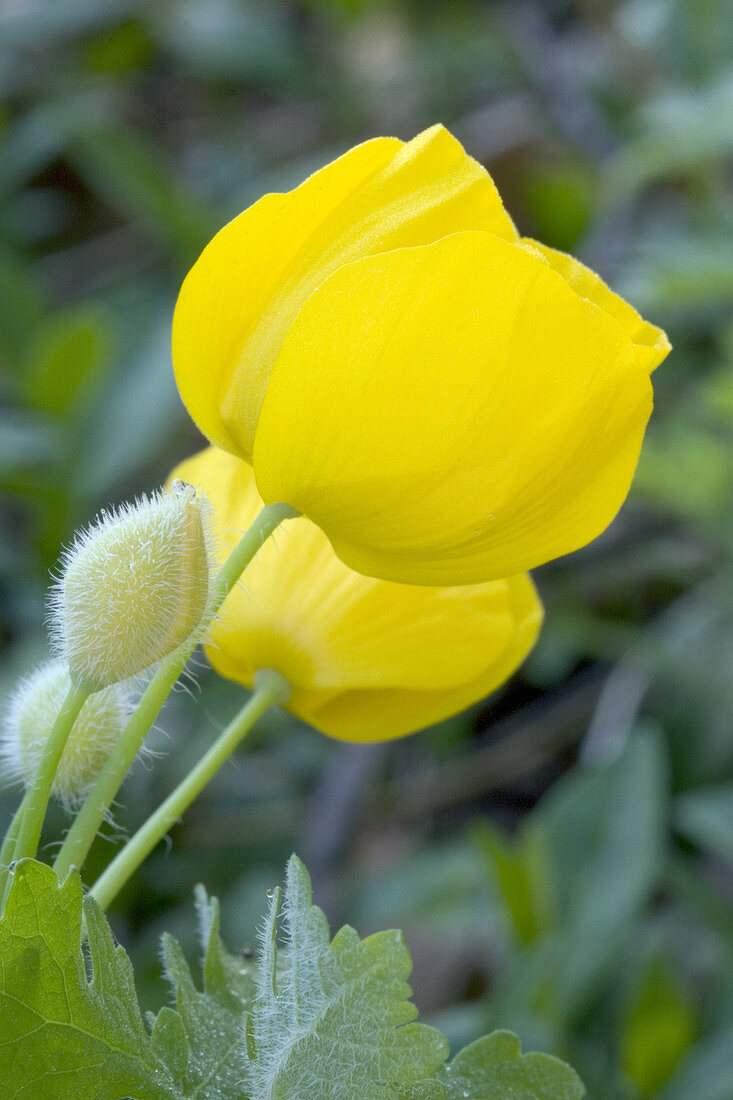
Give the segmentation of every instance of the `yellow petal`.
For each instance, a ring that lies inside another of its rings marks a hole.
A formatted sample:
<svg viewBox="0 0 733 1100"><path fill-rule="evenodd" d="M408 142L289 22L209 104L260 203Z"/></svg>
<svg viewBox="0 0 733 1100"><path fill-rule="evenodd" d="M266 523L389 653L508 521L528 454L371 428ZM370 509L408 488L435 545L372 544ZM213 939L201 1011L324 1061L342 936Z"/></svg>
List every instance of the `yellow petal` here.
<svg viewBox="0 0 733 1100"><path fill-rule="evenodd" d="M469 584L520 572L584 545L601 532L616 513L628 491L652 402L650 380L622 323L573 290L540 256L489 233L466 231L427 246L391 251L342 267L307 300L289 330L272 373L260 416L253 461L260 493L267 502L286 501L320 525L343 561L360 572L395 581L424 584Z"/></svg>
<svg viewBox="0 0 733 1100"><path fill-rule="evenodd" d="M578 295L589 300L618 321L635 346L640 363L651 372L657 367L671 350L671 345L664 331L644 320L633 307L609 288L597 274L573 257L528 238L523 238L522 245L540 255L559 273Z"/></svg>
<svg viewBox="0 0 733 1100"><path fill-rule="evenodd" d="M304 517L289 521L266 543L247 570L240 585L229 595L206 649L212 664L221 674L251 687L257 668L276 668L294 687L289 709L322 731L336 737L358 740L379 740L406 734L458 711L495 689L516 669L533 644L541 623L542 609L530 579L522 576L475 586L444 588L399 585L354 574L335 556L324 534ZM225 556L262 507L250 466L234 457L212 448L181 464L172 475L203 488L212 504L221 557Z"/></svg>
<svg viewBox="0 0 733 1100"><path fill-rule="evenodd" d="M427 243L460 229L485 229L513 240L517 235L488 174L443 127L434 126L406 144L392 138L377 138L353 149L287 194L269 194L222 229L212 240L185 279L176 308L173 327L173 360L180 393L193 419L212 443L251 459L254 434L270 371L287 329L308 295L329 275L345 263L389 249Z"/></svg>
<svg viewBox="0 0 733 1100"><path fill-rule="evenodd" d="M342 739L365 742L398 736L435 723L460 712L489 695L504 683L520 666L534 645L542 622L542 608L530 576L521 574L492 584L501 587L505 602L504 623L505 648L475 678L444 691L387 689L378 693L354 689L340 693L327 700L318 699L314 693L304 702L300 716L321 731ZM466 592L465 588L453 588L452 592ZM488 589L490 585L476 587Z"/></svg>

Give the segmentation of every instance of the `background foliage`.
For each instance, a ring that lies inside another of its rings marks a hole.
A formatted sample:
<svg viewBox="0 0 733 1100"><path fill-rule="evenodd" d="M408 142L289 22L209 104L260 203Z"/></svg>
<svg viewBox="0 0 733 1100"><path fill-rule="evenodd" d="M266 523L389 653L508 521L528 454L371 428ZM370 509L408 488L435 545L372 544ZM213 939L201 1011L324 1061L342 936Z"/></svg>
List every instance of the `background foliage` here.
<svg viewBox="0 0 733 1100"><path fill-rule="evenodd" d="M264 721L238 764L229 766L121 896L111 917L140 974L144 1001L161 1002L156 941L163 927L191 943L190 892L198 879L222 898L226 940L244 947L253 941L265 890L280 880L283 861L295 848L313 871L316 897L335 926L347 919L362 932L402 925L413 955L415 1002L458 1045L500 1025L575 1065L598 1100L729 1100L733 1094L733 525L733 206L733 9L727 0L514 0L510 2L333 0L4 0L0 5L0 477L4 513L0 541L4 690L45 653L43 592L61 544L101 506L152 487L200 443L178 400L169 363L169 317L182 276L214 229L266 190L284 189L355 142L382 132L407 137L436 120L443 120L489 168L521 230L583 257L668 331L676 350L656 378L657 407L630 502L606 535L587 550L537 572L548 620L536 654L500 696L432 732L390 745L361 748L332 742L278 714ZM154 740L166 764L133 773L117 817L120 828L135 828L238 705L240 691L199 667L193 689L171 701ZM90 874L110 856L104 840L93 851ZM3 818L16 796L3 793Z"/></svg>

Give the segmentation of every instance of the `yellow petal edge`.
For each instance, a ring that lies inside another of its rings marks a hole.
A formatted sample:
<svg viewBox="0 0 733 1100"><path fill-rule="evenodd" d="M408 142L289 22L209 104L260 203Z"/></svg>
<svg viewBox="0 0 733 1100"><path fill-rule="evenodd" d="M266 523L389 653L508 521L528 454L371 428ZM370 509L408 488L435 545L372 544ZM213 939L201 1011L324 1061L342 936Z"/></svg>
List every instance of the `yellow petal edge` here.
<svg viewBox="0 0 733 1100"><path fill-rule="evenodd" d="M610 289L595 272L570 255L548 247L530 238L523 238L520 244L543 258L567 283L578 295L590 301L619 322L638 351L641 358L645 357L651 373L671 351L671 345L664 331L643 319L631 305Z"/></svg>

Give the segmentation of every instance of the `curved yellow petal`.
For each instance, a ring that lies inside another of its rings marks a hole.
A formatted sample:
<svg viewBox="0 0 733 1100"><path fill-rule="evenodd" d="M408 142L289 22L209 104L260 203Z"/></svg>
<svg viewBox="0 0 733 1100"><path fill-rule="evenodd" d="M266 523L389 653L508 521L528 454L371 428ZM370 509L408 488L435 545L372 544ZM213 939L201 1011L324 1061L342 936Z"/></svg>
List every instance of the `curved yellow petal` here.
<svg viewBox="0 0 733 1100"><path fill-rule="evenodd" d="M180 393L193 419L212 443L250 459L255 430L270 371L288 328L307 297L324 279L345 263L389 249L427 243L460 229L484 229L513 240L517 234L487 173L442 126L435 126L405 144L395 138L378 138L356 147L315 174L289 194L269 194L227 225L211 241L185 279L175 310L173 329L173 360Z"/></svg>
<svg viewBox="0 0 733 1100"><path fill-rule="evenodd" d="M291 711L331 736L354 740L379 740L406 734L458 711L495 689L517 668L533 644L541 623L542 609L530 578L521 576L466 588L432 588L402 585L366 578L350 570L335 556L323 532L305 518L289 521L264 545L227 601L211 631L207 654L219 673L251 687L257 668L276 668L292 683ZM220 557L224 558L262 506L249 465L212 447L180 465L172 474L202 488L212 503Z"/></svg>
<svg viewBox="0 0 733 1100"><path fill-rule="evenodd" d="M522 245L539 254L559 273L577 294L595 304L619 322L635 346L640 363L651 372L661 363L672 348L664 331L644 320L632 306L609 288L597 274L572 256L549 247L529 238L522 238Z"/></svg>
<svg viewBox="0 0 733 1100"><path fill-rule="evenodd" d="M521 572L586 544L608 525L628 492L652 402L650 379L620 321L578 293L541 258L523 247L487 233L465 231L426 246L391 251L342 267L312 294L292 324L271 375L255 440L254 463L259 490L266 502L287 501L324 529L338 555L355 570L394 581L423 584L468 584Z"/></svg>
<svg viewBox="0 0 733 1100"><path fill-rule="evenodd" d="M316 728L337 738L363 742L397 736L435 723L460 712L495 691L517 670L535 644L542 620L542 607L529 575L521 574L502 581L490 582L502 586L505 599L505 645L502 652L474 678L444 691L390 689L367 693L358 689L347 690L324 701L313 696L303 702L301 716ZM375 737L376 730L384 731ZM461 588L450 591L466 591Z"/></svg>

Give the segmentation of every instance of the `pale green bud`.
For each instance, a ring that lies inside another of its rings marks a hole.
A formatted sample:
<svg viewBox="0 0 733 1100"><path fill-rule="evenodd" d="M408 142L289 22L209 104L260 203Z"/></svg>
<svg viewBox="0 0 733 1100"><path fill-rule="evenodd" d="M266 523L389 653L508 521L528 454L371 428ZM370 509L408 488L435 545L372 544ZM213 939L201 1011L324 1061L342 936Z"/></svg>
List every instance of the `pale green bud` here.
<svg viewBox="0 0 733 1100"><path fill-rule="evenodd" d="M8 705L0 738L0 752L6 773L14 779L22 780L26 786L32 782L51 730L71 685L68 669L61 661L52 661L43 665L19 684ZM132 710L128 688L122 685L113 685L89 697L85 703L65 745L52 787L52 795L60 799L69 810L80 804L97 778L128 720Z"/></svg>
<svg viewBox="0 0 733 1100"><path fill-rule="evenodd" d="M81 533L62 559L62 573L52 591L50 625L55 650L68 665L74 680L96 689L139 675L204 631L212 597L214 557L208 504L191 486L176 481L169 489L124 506L109 516L104 510L89 529Z"/></svg>

